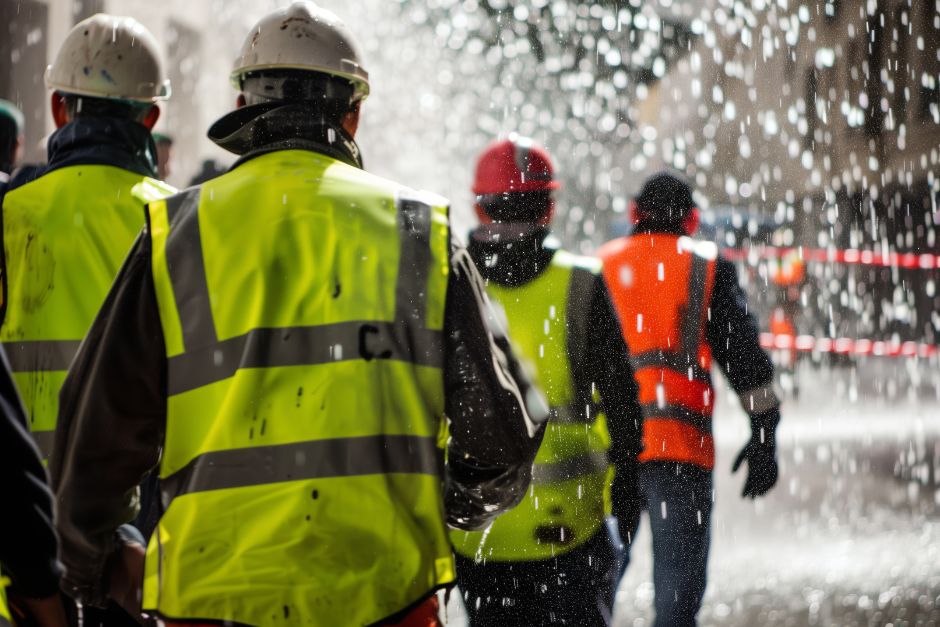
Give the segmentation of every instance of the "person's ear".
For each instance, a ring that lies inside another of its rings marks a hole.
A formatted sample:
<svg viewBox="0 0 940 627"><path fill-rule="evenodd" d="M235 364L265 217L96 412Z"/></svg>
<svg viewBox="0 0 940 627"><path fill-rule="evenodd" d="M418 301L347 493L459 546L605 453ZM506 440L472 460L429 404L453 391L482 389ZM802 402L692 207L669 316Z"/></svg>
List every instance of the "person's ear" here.
<svg viewBox="0 0 940 627"><path fill-rule="evenodd" d="M362 100L356 102L350 110L344 115L341 126L351 137L355 137L355 136L358 129Z"/></svg>
<svg viewBox="0 0 940 627"><path fill-rule="evenodd" d="M629 219L631 223L634 227L638 225L640 221L639 211L638 206L635 200L632 200L629 205Z"/></svg>
<svg viewBox="0 0 940 627"><path fill-rule="evenodd" d="M64 95L57 92L53 92L50 99L51 110L54 122L57 128L61 128L69 122L69 117Z"/></svg>
<svg viewBox="0 0 940 627"><path fill-rule="evenodd" d="M683 220L683 231L689 236L694 235L698 230L700 223L700 213L698 207L693 207L685 217Z"/></svg>
<svg viewBox="0 0 940 627"><path fill-rule="evenodd" d="M147 112L141 122L148 130L152 130L156 124L160 116L161 112L160 108L156 105L153 105Z"/></svg>
<svg viewBox="0 0 940 627"><path fill-rule="evenodd" d="M475 203L474 208L479 221L482 224L489 224L493 222L492 218L490 217L480 205L479 203Z"/></svg>
<svg viewBox="0 0 940 627"><path fill-rule="evenodd" d="M246 106L247 102L244 95L245 94L239 93L236 99L236 108L241 108L245 106Z"/></svg>

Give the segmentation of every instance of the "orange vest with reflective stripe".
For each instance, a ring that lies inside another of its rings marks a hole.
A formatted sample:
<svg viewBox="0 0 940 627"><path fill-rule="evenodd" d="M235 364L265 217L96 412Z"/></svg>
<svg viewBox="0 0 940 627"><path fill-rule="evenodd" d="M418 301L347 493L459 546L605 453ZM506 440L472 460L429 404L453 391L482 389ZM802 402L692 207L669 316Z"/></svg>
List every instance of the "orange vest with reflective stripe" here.
<svg viewBox="0 0 940 627"><path fill-rule="evenodd" d="M714 394L710 373L712 354L705 337L705 327L714 284L717 249L713 244L667 234L641 234L609 242L599 252L604 264L604 276L620 321L623 334L630 351L644 417L644 449L639 461L669 461L691 463L710 469L714 467L714 445L711 428Z"/></svg>

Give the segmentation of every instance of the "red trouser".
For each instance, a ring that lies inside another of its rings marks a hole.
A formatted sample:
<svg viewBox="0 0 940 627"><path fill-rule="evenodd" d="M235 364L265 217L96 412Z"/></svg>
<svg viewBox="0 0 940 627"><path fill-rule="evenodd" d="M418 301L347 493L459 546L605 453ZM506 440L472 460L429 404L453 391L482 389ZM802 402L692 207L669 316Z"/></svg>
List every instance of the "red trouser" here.
<svg viewBox="0 0 940 627"><path fill-rule="evenodd" d="M434 595L418 606L407 615L402 621L394 623L387 623L382 627L444 627L438 618L439 608L438 596ZM218 627L218 624L178 621L164 622L166 627Z"/></svg>

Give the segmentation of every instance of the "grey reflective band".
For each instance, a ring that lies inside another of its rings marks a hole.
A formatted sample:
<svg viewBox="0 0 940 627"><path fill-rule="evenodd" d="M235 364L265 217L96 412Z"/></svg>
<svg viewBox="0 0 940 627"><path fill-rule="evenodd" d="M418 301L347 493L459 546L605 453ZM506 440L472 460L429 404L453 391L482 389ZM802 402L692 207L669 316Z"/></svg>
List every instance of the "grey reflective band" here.
<svg viewBox="0 0 940 627"><path fill-rule="evenodd" d="M4 617L0 615L0 627L13 627L11 623Z"/></svg>
<svg viewBox="0 0 940 627"><path fill-rule="evenodd" d="M68 370L81 344L81 340L35 340L31 341L12 341L3 343L3 347L7 355L12 372L62 371Z"/></svg>
<svg viewBox="0 0 940 627"><path fill-rule="evenodd" d="M532 470L532 483L537 484L545 484L556 483L589 475L606 472L609 464L606 454L601 452L586 452L579 455L556 462L541 464L534 464Z"/></svg>
<svg viewBox="0 0 940 627"><path fill-rule="evenodd" d="M42 459L46 459L50 457L53 451L55 430L48 430L46 431L31 431L31 436L40 452Z"/></svg>
<svg viewBox="0 0 940 627"><path fill-rule="evenodd" d="M692 254L688 288L688 301L681 324L681 351L690 357L693 362L698 360L700 339L703 329L703 322L705 318L705 299L708 265L708 261L696 254Z"/></svg>
<svg viewBox="0 0 940 627"><path fill-rule="evenodd" d="M635 372L645 368L656 368L673 370L688 376L690 367L692 371L692 379L711 384L710 374L697 363L697 355L689 355L682 353L655 349L630 356L630 362Z"/></svg>
<svg viewBox="0 0 940 627"><path fill-rule="evenodd" d="M777 408L781 404L773 388L772 383L744 392L739 395L740 400L743 408L749 415L757 415Z"/></svg>
<svg viewBox="0 0 940 627"><path fill-rule="evenodd" d="M434 438L403 435L378 435L372 436L315 440L286 444L215 451L199 455L183 468L160 481L164 508L176 497L186 494L216 490L263 485L292 481L381 474L414 474L439 475L442 462L441 455Z"/></svg>
<svg viewBox="0 0 940 627"><path fill-rule="evenodd" d="M367 360L398 360L431 367L443 367L443 332L424 329L410 329L410 342L403 341L404 333L400 325L378 321L350 321L339 323L315 326L255 329L246 334L192 350L169 358L167 390L169 395L179 394L232 377L240 369L313 365L360 359Z"/></svg>
<svg viewBox="0 0 940 627"><path fill-rule="evenodd" d="M648 403L641 406L644 419L668 419L681 421L694 427L700 431L707 433L711 433L711 424L712 420L710 415L700 413L679 405L669 404L661 407L655 403Z"/></svg>
<svg viewBox="0 0 940 627"><path fill-rule="evenodd" d="M170 230L166 243L166 255L167 267L173 289L181 325L184 348L190 350L214 343L217 338L210 303L199 224L199 188L197 187L168 198L166 202Z"/></svg>
<svg viewBox="0 0 940 627"><path fill-rule="evenodd" d="M430 245L431 219L431 206L419 200L403 196L397 200L398 210L397 218L400 237L400 256L396 292L396 320L406 322L411 326L422 327L426 318L427 296L427 286L432 261Z"/></svg>
<svg viewBox="0 0 940 627"><path fill-rule="evenodd" d="M572 413L583 417L579 422L587 422L596 416L591 390L592 381L588 372L584 366L588 351L588 338L591 322L592 298L598 276L583 268L574 265L571 270L566 297L566 314L565 327L566 351L569 362L569 368L575 396L574 405L580 409ZM585 409L588 405L592 407L590 418L586 415Z"/></svg>

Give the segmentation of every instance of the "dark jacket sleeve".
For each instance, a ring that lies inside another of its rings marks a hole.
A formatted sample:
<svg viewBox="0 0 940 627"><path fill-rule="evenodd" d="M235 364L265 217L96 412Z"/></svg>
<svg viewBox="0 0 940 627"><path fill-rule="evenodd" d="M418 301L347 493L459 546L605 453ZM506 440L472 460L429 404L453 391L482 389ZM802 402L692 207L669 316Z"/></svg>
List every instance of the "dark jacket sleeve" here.
<svg viewBox="0 0 940 627"><path fill-rule="evenodd" d="M5 354L0 350L0 473L0 483L3 487L3 512L0 516L0 563L9 575L19 595L31 598L47 597L57 592L63 568L57 558L58 543L53 524L53 499L46 483L46 475L37 450L26 428L25 414L14 385Z"/></svg>
<svg viewBox="0 0 940 627"><path fill-rule="evenodd" d="M150 267L150 239L144 234L134 245L79 352L60 393L60 408L55 445L49 464L59 509L58 528L62 540L61 557L67 568L64 587L71 594L86 603L103 603L106 565L116 546L115 528L134 519L139 507L138 484L158 462L166 418L165 349Z"/></svg>
<svg viewBox="0 0 940 627"><path fill-rule="evenodd" d="M585 370L590 382L597 385L611 438L611 447L608 453L610 461L615 466L615 474L611 489L613 514L620 520L628 520L638 511L637 458L642 449L642 432L643 418L638 396L638 389L625 340L605 282L602 276L597 276L590 304L588 346L585 364Z"/></svg>
<svg viewBox="0 0 940 627"><path fill-rule="evenodd" d="M483 283L468 253L463 248L455 248L452 258L452 273L448 286L445 314L445 408L450 428L445 479L445 505L448 523L457 528L472 530L484 527L501 513L515 506L523 497L531 478L531 466L541 442L544 421L548 414L547 403L522 370L488 301Z"/></svg>
<svg viewBox="0 0 940 627"><path fill-rule="evenodd" d="M779 402L773 390L774 370L769 355L760 347L758 326L754 316L750 313L746 296L739 284L735 267L730 261L719 258L716 265L715 282L710 306L711 317L706 328L706 338L712 350L714 360L725 375L740 399L745 410L755 421L775 425L779 418Z"/></svg>

